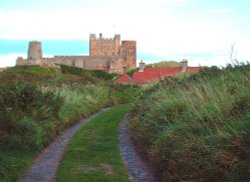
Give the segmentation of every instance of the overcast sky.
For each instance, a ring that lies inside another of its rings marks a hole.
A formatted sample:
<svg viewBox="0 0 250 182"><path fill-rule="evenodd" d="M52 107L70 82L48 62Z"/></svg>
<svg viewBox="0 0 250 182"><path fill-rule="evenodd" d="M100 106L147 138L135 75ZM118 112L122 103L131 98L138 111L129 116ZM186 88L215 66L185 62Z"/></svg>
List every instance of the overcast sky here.
<svg viewBox="0 0 250 182"><path fill-rule="evenodd" d="M117 34L121 34L122 40L137 40L137 60L143 60L147 63L164 60L174 60L179 61L184 58L189 60L189 65L224 65L229 62L229 52L231 46L234 45L237 59L243 61L250 60L250 22L250 0L42 0L38 1L32 0L0 0L0 67L9 66L14 66L17 55L26 57L28 40L40 40L43 44L43 52L45 56L51 56L57 54L88 54L88 41L90 33L103 33L103 36L110 38Z"/></svg>

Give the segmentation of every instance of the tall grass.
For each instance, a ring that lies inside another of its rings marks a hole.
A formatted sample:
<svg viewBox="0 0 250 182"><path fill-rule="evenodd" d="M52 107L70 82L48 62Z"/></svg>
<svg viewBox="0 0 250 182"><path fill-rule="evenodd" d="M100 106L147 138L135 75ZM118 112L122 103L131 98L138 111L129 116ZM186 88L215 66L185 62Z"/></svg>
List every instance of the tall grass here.
<svg viewBox="0 0 250 182"><path fill-rule="evenodd" d="M141 150L149 159L155 167L160 181L244 181L250 178L250 71L250 64L245 65L238 65L234 67L230 66L221 70L215 67L205 69L201 73L187 77L177 78L169 78L154 87L137 103L133 113L133 118L130 123L133 139Z"/></svg>
<svg viewBox="0 0 250 182"><path fill-rule="evenodd" d="M30 67L14 67L0 74L0 181L15 181L17 178L31 162L34 156L44 147L62 132L66 128L83 118L88 116L102 108L126 102L131 98L135 96L138 88L135 86L127 86L117 85L111 82L107 82L94 77L90 80L80 76L75 75L63 74L57 69L42 68L38 66L32 66Z"/></svg>

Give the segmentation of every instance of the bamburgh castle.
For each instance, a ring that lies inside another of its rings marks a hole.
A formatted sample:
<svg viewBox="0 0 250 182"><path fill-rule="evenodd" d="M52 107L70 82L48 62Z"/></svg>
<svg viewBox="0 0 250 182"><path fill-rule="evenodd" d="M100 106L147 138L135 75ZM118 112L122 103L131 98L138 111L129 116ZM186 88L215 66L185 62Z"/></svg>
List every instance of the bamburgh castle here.
<svg viewBox="0 0 250 182"><path fill-rule="evenodd" d="M29 42L28 55L27 59L23 59L22 57L18 57L16 61L16 65L39 65L43 67L57 67L61 65L61 64L78 67L87 70L104 70L110 73L116 73L121 74L136 67L136 41L120 41L120 35L115 35L113 39L103 38L101 33L98 39L95 34L91 34L89 39L89 56L56 56L52 58L43 58L42 53L42 49L41 42L35 41Z"/></svg>

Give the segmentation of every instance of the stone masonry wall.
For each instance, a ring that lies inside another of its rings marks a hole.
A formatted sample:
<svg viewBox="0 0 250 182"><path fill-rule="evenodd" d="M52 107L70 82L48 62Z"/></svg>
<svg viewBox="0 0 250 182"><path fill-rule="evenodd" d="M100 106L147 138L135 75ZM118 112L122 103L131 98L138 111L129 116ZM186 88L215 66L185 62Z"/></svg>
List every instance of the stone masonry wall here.
<svg viewBox="0 0 250 182"><path fill-rule="evenodd" d="M128 71L132 69L136 68L136 41L122 41L122 56L124 59L127 72Z"/></svg>
<svg viewBox="0 0 250 182"><path fill-rule="evenodd" d="M26 59L18 58L16 62L16 65L20 66L29 65L39 65L43 67L58 67L62 64L65 65L78 67L87 70L104 70L110 72L108 73L113 73L122 74L124 70L120 68L122 68L124 64L124 60L119 56L56 56L52 58L45 58L37 60L32 61Z"/></svg>
<svg viewBox="0 0 250 182"><path fill-rule="evenodd" d="M120 47L120 35L115 35L113 39L109 39L105 38L102 37L102 34L99 35L99 38L96 38L95 34L91 34L90 37L90 52L89 50L90 56L96 56L94 55L101 56L106 56L119 55Z"/></svg>
<svg viewBox="0 0 250 182"><path fill-rule="evenodd" d="M28 58L26 59L31 60L35 60L42 59L43 55L42 57L42 53L41 42L35 41L33 41L29 43L28 54Z"/></svg>

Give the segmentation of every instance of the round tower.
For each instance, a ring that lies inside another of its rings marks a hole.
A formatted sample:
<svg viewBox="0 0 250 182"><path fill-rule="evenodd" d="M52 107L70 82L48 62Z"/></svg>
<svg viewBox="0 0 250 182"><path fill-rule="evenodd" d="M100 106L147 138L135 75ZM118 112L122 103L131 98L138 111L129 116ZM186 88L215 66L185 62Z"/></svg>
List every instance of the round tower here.
<svg viewBox="0 0 250 182"><path fill-rule="evenodd" d="M28 54L28 58L27 59L31 61L32 59L33 61L36 60L42 59L42 51L41 42L36 41L33 41L29 42Z"/></svg>

